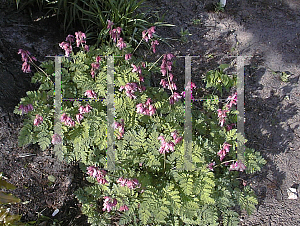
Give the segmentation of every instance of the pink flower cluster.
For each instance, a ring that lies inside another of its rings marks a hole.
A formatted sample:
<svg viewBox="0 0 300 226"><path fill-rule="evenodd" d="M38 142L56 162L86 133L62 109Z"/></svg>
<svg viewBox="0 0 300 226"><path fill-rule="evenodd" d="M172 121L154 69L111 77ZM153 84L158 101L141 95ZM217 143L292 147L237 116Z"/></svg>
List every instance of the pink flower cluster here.
<svg viewBox="0 0 300 226"><path fill-rule="evenodd" d="M196 85L192 82L191 83L191 97L192 101L194 98L192 94L194 88L195 89L196 89ZM184 90L181 94L185 99L185 92Z"/></svg>
<svg viewBox="0 0 300 226"><path fill-rule="evenodd" d="M132 58L132 54L125 54L125 60L130 60Z"/></svg>
<svg viewBox="0 0 300 226"><path fill-rule="evenodd" d="M25 73L30 73L31 71L29 61L31 61L32 63L33 60L36 61L38 60L33 56L29 56L31 55L29 51L21 49L19 49L18 54L21 54L22 60L23 62L22 67L22 71Z"/></svg>
<svg viewBox="0 0 300 226"><path fill-rule="evenodd" d="M69 57L73 49L72 48L72 43L74 43L75 42L75 38L74 36L69 34L66 38L66 40L60 43L59 42L59 46L65 51L65 56L68 57ZM86 36L84 32L78 31L79 32L75 32L76 39L76 46L79 47L81 43L82 47L83 46L86 51L89 51L89 47L90 46L86 45ZM84 43L84 47L83 45Z"/></svg>
<svg viewBox="0 0 300 226"><path fill-rule="evenodd" d="M114 199L110 198L112 197L106 196L104 197L103 210L104 211L110 212L113 208L114 207L117 205L117 201L114 197Z"/></svg>
<svg viewBox="0 0 300 226"><path fill-rule="evenodd" d="M182 136L178 136L178 132L176 130L173 132L171 132L171 135L174 140L175 145L176 144L182 141L183 137Z"/></svg>
<svg viewBox="0 0 300 226"><path fill-rule="evenodd" d="M97 179L98 183L101 184L105 184L109 182L105 179L105 177L107 173L105 170L101 170L97 167L93 166L89 166L88 168L87 166L87 174L92 177Z"/></svg>
<svg viewBox="0 0 300 226"><path fill-rule="evenodd" d="M181 100L182 96L176 92L174 92L170 97L170 101L169 99L170 104L175 104L175 102L177 102L180 98Z"/></svg>
<svg viewBox="0 0 300 226"><path fill-rule="evenodd" d="M164 54L161 66L160 69L161 67L161 72L163 76L166 76L167 74L168 71L169 73L169 75L172 69L172 61L171 61L174 56L174 55L170 53L168 54ZM174 75L170 75L170 80L172 80L173 76ZM174 88L175 90L177 89L175 88Z"/></svg>
<svg viewBox="0 0 300 226"><path fill-rule="evenodd" d="M79 108L79 112L80 113L76 114L76 119L79 124L84 117L83 116L83 114L88 113L91 111L92 107L88 104L85 106L80 106Z"/></svg>
<svg viewBox="0 0 300 226"><path fill-rule="evenodd" d="M120 37L122 29L121 27L118 27L114 29L112 29L112 27L114 24L112 21L108 20L108 23L107 28L109 31L109 33L114 42L117 43L116 45L119 49L120 50L124 49L127 46L122 37L121 39Z"/></svg>
<svg viewBox="0 0 300 226"><path fill-rule="evenodd" d="M123 137L124 133L124 119L119 120L121 121L121 123L119 122L114 122L114 129L118 129L120 134L117 135L117 139L121 139Z"/></svg>
<svg viewBox="0 0 300 226"><path fill-rule="evenodd" d="M223 160L228 152L229 152L230 146L233 146L231 145L226 142L224 142L221 150L218 150L220 151L216 154L220 156L220 161L224 161Z"/></svg>
<svg viewBox="0 0 300 226"><path fill-rule="evenodd" d="M83 94L89 98L97 98L97 97L96 93L92 90L88 90Z"/></svg>
<svg viewBox="0 0 300 226"><path fill-rule="evenodd" d="M87 104L86 106L80 106L79 108L79 112L80 113L76 114L76 120L80 125L80 123L84 117L83 118L83 114L88 113L90 112L92 108L91 106ZM65 113L63 113L61 117L61 122L70 127L74 127L75 125L75 121Z"/></svg>
<svg viewBox="0 0 300 226"><path fill-rule="evenodd" d="M145 91L145 87L143 86L139 86L135 83L128 83L124 86L121 86L119 90L120 91L122 91L124 88L125 90L126 95L132 99L136 99L136 95L133 94L138 90L141 91L139 92Z"/></svg>
<svg viewBox="0 0 300 226"><path fill-rule="evenodd" d="M120 36L122 29L121 27L116 27L118 28L112 29L110 27L109 31L110 29L109 33L114 42L118 42L117 41L120 37Z"/></svg>
<svg viewBox="0 0 300 226"><path fill-rule="evenodd" d="M243 172L246 168L246 166L239 160L235 162L236 163L231 164L229 169L230 171L233 170L239 171Z"/></svg>
<svg viewBox="0 0 300 226"><path fill-rule="evenodd" d="M118 202L117 199L113 198L113 199L110 197L108 196L103 197L104 199L103 207L103 211L105 211L109 212L116 206ZM122 205L121 207L120 205L119 211L128 211L129 209L127 205Z"/></svg>
<svg viewBox="0 0 300 226"><path fill-rule="evenodd" d="M137 111L137 113L140 113L144 115L148 115L151 116L155 114L156 110L156 108L152 105L150 104L152 100L150 99L152 98L148 98L145 103L146 104L142 104L142 103L136 105Z"/></svg>
<svg viewBox="0 0 300 226"><path fill-rule="evenodd" d="M132 72L137 72L139 76L139 80L142 82L144 82L144 78L142 76L142 71L140 66L137 67L136 65L132 64L131 65L133 68Z"/></svg>
<svg viewBox="0 0 300 226"><path fill-rule="evenodd" d="M161 141L161 146L159 150L159 151L161 154L165 154L166 152L169 153L170 151L174 151L175 149L175 144L176 144L182 141L183 137L179 136L178 135L177 131L175 131L171 133L172 138L173 136L174 142L173 141L167 142L166 141L164 137L165 136L159 136L158 139L159 140Z"/></svg>
<svg viewBox="0 0 300 226"><path fill-rule="evenodd" d="M91 111L92 107L88 104L85 106L80 106L79 109L79 113L82 114L89 113Z"/></svg>
<svg viewBox="0 0 300 226"><path fill-rule="evenodd" d="M58 144L62 142L62 138L57 134L54 134L52 137L52 144L56 145L57 144Z"/></svg>
<svg viewBox="0 0 300 226"><path fill-rule="evenodd" d="M97 70L98 70L100 66L100 61L103 59L99 56L96 57L96 62L94 62L90 65L92 66L91 73L93 79L95 75Z"/></svg>
<svg viewBox="0 0 300 226"><path fill-rule="evenodd" d="M30 111L33 111L34 109L32 105L33 104L29 104L25 106L21 104L19 107L19 110L22 110L22 114L24 114L24 112L27 113Z"/></svg>
<svg viewBox="0 0 300 226"><path fill-rule="evenodd" d="M148 40L153 38L153 34L155 33L155 27L153 27L155 26L151 27L147 30L144 30L142 33L142 37L147 43L148 41Z"/></svg>
<svg viewBox="0 0 300 226"><path fill-rule="evenodd" d="M230 109L231 109L232 105L237 105L237 92L235 92L233 96L229 96L227 99L227 101L230 101L228 105L227 103L227 108Z"/></svg>
<svg viewBox="0 0 300 226"><path fill-rule="evenodd" d="M218 109L217 112L218 110L218 115L220 126L223 127L226 120L227 115L226 115L230 110L232 106L233 105L237 105L237 92L235 92L233 96L229 96L226 100L230 102L226 104L225 109L225 110ZM226 128L227 131L232 129L232 126L235 124L230 124L232 125L228 125Z"/></svg>
<svg viewBox="0 0 300 226"><path fill-rule="evenodd" d="M118 50L123 50L121 49L126 48L126 44L123 39L124 38L119 38L117 42L117 45L116 46L120 49Z"/></svg>
<svg viewBox="0 0 300 226"><path fill-rule="evenodd" d="M159 42L156 40L151 42L151 47L154 54L156 51L156 46L159 45Z"/></svg>
<svg viewBox="0 0 300 226"><path fill-rule="evenodd" d="M210 162L212 163L209 163L207 167L210 169L208 170L214 171L213 167L215 166L215 162Z"/></svg>
<svg viewBox="0 0 300 226"><path fill-rule="evenodd" d="M75 121L70 117L66 115L68 114L64 113L63 113L61 117L61 122L70 127L74 127L75 125Z"/></svg>
<svg viewBox="0 0 300 226"><path fill-rule="evenodd" d="M232 129L235 125L234 123L232 124L226 125L226 131L228 131Z"/></svg>
<svg viewBox="0 0 300 226"><path fill-rule="evenodd" d="M65 56L68 57L69 57L71 52L72 52L72 44L68 42L61 42L60 44L59 42L59 47L61 47L65 52Z"/></svg>
<svg viewBox="0 0 300 226"><path fill-rule="evenodd" d="M76 32L75 31L76 41L76 46L79 47L81 43L82 45L85 44L86 44L86 37L85 33L84 33L80 31Z"/></svg>
<svg viewBox="0 0 300 226"><path fill-rule="evenodd" d="M174 56L173 54L165 54L163 57L162 63L160 68L163 76L169 76L169 78L163 79L161 79L160 84L161 86L162 84L163 88L167 88L171 90L172 92L172 94L169 101L171 103L169 104L173 104L177 101L183 97L178 93L177 92L173 92L173 90L177 90L177 87L173 80L174 75L171 73L172 67L172 61L171 61Z"/></svg>
<svg viewBox="0 0 300 226"><path fill-rule="evenodd" d="M122 187L126 186L130 189L140 188L141 186L141 185L137 179L136 178L134 179L128 179L121 177L117 180L117 183Z"/></svg>
<svg viewBox="0 0 300 226"><path fill-rule="evenodd" d="M220 125L222 128L226 120L227 115L225 114L229 112L229 110L225 109L227 110L223 110L219 109L217 110L218 112L218 116Z"/></svg>
<svg viewBox="0 0 300 226"><path fill-rule="evenodd" d="M40 125L43 121L43 117L37 114L35 119L34 120L34 126L36 126Z"/></svg>
<svg viewBox="0 0 300 226"><path fill-rule="evenodd" d="M119 211L128 211L129 209L127 205L122 205L121 207L120 205Z"/></svg>

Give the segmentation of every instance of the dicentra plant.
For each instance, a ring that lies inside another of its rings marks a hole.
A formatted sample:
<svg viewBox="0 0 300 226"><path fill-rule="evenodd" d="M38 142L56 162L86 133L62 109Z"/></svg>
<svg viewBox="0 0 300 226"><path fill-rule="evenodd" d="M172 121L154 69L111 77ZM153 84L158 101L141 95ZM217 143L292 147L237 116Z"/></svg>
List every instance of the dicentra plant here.
<svg viewBox="0 0 300 226"><path fill-rule="evenodd" d="M76 37L70 35L60 44L69 58L62 58L62 97L67 98L88 98L92 101L63 101L61 118L63 137L53 133L54 111L53 107L54 91L54 63L51 59L37 67L29 52L20 49L23 61L23 71L30 72L30 64L36 67L37 71L32 78L32 82L41 84L37 91L29 91L16 108L14 112L18 114L28 114L20 133L19 146L37 142L43 150L49 148L54 144L62 143L63 151L62 156L66 161L78 160L91 185L77 190L76 196L82 205L82 210L92 225L113 225L114 221L121 225L239 225L239 212L242 208L250 214L255 208L257 200L250 186L238 175L242 173L252 173L258 171L265 162L259 153L249 148L245 149L244 160L237 159L237 148L244 145L238 138L236 126L237 120L237 93L232 93L224 104L220 102L218 96L211 94L200 98L209 99L202 104L200 111L192 103L192 139L190 148L185 150L184 130L185 120L185 92L179 92L175 83L176 77L173 73L173 63L176 58L172 53L165 54L155 62L142 62L135 56L133 48L122 39L121 28L114 26L112 21L108 21L107 28L111 38L110 42L98 49L94 47L87 48L84 33L76 32ZM114 58L114 93L115 121L112 126L115 130L114 150L115 154L115 171L108 171L107 152L107 138L107 56L123 56ZM159 42L153 38L155 27L151 27L142 32L142 42L150 42L153 53ZM221 76L222 82L229 88L235 84L236 76L227 75L219 70L214 76ZM219 78L212 78L212 73L205 79L211 88L219 89ZM161 76L160 87L154 87L151 82L152 75ZM197 89L196 84L191 83L191 95L195 95ZM190 159L186 156L186 152L190 153Z"/></svg>

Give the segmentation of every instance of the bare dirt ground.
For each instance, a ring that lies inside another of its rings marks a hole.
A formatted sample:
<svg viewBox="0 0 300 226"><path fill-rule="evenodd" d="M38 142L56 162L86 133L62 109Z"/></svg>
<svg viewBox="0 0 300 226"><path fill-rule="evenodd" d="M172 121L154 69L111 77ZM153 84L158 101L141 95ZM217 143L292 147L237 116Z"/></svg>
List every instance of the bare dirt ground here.
<svg viewBox="0 0 300 226"><path fill-rule="evenodd" d="M300 153L299 101L300 93L299 81L300 69L300 2L293 0L227 0L227 4L224 12L215 12L211 6L212 0L158 0L150 0L145 3L154 11L165 13L165 21L177 26L170 28L158 28L157 33L163 37L179 39L183 41L169 41L171 47L161 44L157 55L169 52L179 55L202 56L193 61L192 80L196 84L207 71L213 69L222 63L234 63L235 58L230 56L245 56L245 132L248 146L260 151L268 162L261 172L245 179L254 189L259 199L257 209L250 217L242 213L240 225L285 225L296 226L300 225L300 211L299 198L294 200L288 199L287 189L294 185L300 184ZM33 145L22 148L17 148L17 136L22 124L22 117L12 115L13 108L26 91L36 88L30 82L30 75L22 73L20 56L16 54L19 48L27 49L41 60L45 60L45 55L61 53L57 44L65 38L54 19L32 22L25 13L16 13L13 7L3 3L0 7L0 146L1 161L0 171L9 178L9 182L16 184L18 188L14 193L23 200L30 203L15 206L12 210L24 215L23 220L36 220L39 212L50 217L55 208L61 210L55 218L63 222L62 225L87 225L82 217L72 194L79 185L83 176L75 165L69 165L57 162L50 150L42 153ZM181 29L189 31L192 35L186 36L186 40L180 36ZM291 76L286 83L281 80L282 71ZM53 183L49 183L48 175L53 175L57 180ZM184 70L184 64L179 59L178 66ZM24 158L25 153L35 154Z"/></svg>

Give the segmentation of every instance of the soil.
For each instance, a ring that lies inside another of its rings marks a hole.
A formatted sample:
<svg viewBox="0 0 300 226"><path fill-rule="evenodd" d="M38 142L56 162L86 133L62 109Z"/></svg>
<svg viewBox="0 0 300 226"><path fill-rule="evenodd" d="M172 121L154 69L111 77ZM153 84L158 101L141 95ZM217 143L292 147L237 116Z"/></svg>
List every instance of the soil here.
<svg viewBox="0 0 300 226"><path fill-rule="evenodd" d="M192 71L192 81L198 84L205 73L223 63L231 63L234 67L236 56L245 56L245 134L248 141L246 145L262 153L267 162L261 172L244 178L255 191L259 199L257 209L251 216L241 213L241 225L286 225L295 226L300 225L300 211L299 198L294 200L288 199L287 189L300 183L300 148L299 105L300 89L299 84L300 66L300 2L293 0L228 0L224 12L216 12L211 4L218 2L210 0L149 0L145 3L150 9L165 13L165 21L177 26L167 28L159 27L156 32L163 37L174 39L169 41L170 46L161 43L155 57L170 52L176 55L202 56L198 58L193 58ZM2 0L4 4L0 4L0 151L1 155L0 170L17 188L13 193L28 203L15 205L11 209L16 213L23 214L23 221L32 221L43 215L52 219L43 222L44 225L51 224L55 218L62 225L88 225L85 218L80 213L79 205L73 195L74 191L84 183L84 177L76 164L67 164L56 161L51 149L41 152L35 144L21 148L17 147L17 137L22 125L22 117L13 114L13 109L28 90L37 88L29 82L32 75L21 73L21 56L16 54L19 48L27 49L41 61L45 60L45 54L52 55L62 52L57 45L66 37L54 18L34 21L24 12L17 12L13 6ZM190 34L185 38L180 35L181 29L188 30ZM184 59L178 61L178 67L184 71ZM290 75L287 82L280 80L283 74ZM57 179L52 184L48 179L49 174ZM61 211L54 217L50 216L56 208Z"/></svg>

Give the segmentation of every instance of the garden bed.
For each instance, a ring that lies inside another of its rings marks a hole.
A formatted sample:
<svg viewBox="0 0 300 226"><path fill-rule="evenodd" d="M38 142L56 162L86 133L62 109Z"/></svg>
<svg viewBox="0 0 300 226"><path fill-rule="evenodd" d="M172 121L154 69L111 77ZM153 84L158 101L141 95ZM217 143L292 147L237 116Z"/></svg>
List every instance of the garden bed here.
<svg viewBox="0 0 300 226"><path fill-rule="evenodd" d="M299 82L299 54L300 36L299 15L300 5L291 0L279 1L265 1L261 0L240 2L235 0L228 2L224 12L215 12L210 6L210 1L190 0L183 3L179 1L157 1L153 0L146 3L154 9L166 13L165 21L177 26L172 28L158 28L157 33L163 37L177 39L177 41L169 41L171 47L161 44L156 57L167 52L171 52L176 55L202 56L193 62L192 73L192 82L199 81L203 74L223 63L230 63L234 60L229 55L243 55L248 56L245 61L245 129L247 145L261 152L267 162L262 171L248 178L244 178L255 191L259 199L257 211L249 217L242 215L240 225L299 225L300 213L298 200L287 200L287 188L300 183L299 156L300 137L299 124L299 100L300 95ZM38 146L32 145L22 148L17 148L17 137L22 124L22 117L12 114L14 107L24 95L26 91L37 88L30 84L30 76L21 72L21 59L17 53L19 48L26 48L41 60L45 60L45 54L54 55L61 52L58 44L65 36L53 18L32 22L27 13L17 13L14 8L3 1L0 14L0 82L0 129L0 149L1 157L0 170L17 189L13 193L26 203L14 205L12 209L15 213L22 214L24 221L36 221L42 215L51 218L42 222L53 223L55 219L63 225L85 225L86 219L80 212L78 203L72 193L84 184L84 176L75 163L71 165L58 162L50 149L43 152L38 150ZM287 82L282 81L283 72L290 75ZM178 66L184 74L184 62L178 61ZM54 217L50 216L56 208L61 211ZM181 30L189 32L193 35L180 35ZM55 180L50 182L48 176L54 176Z"/></svg>

